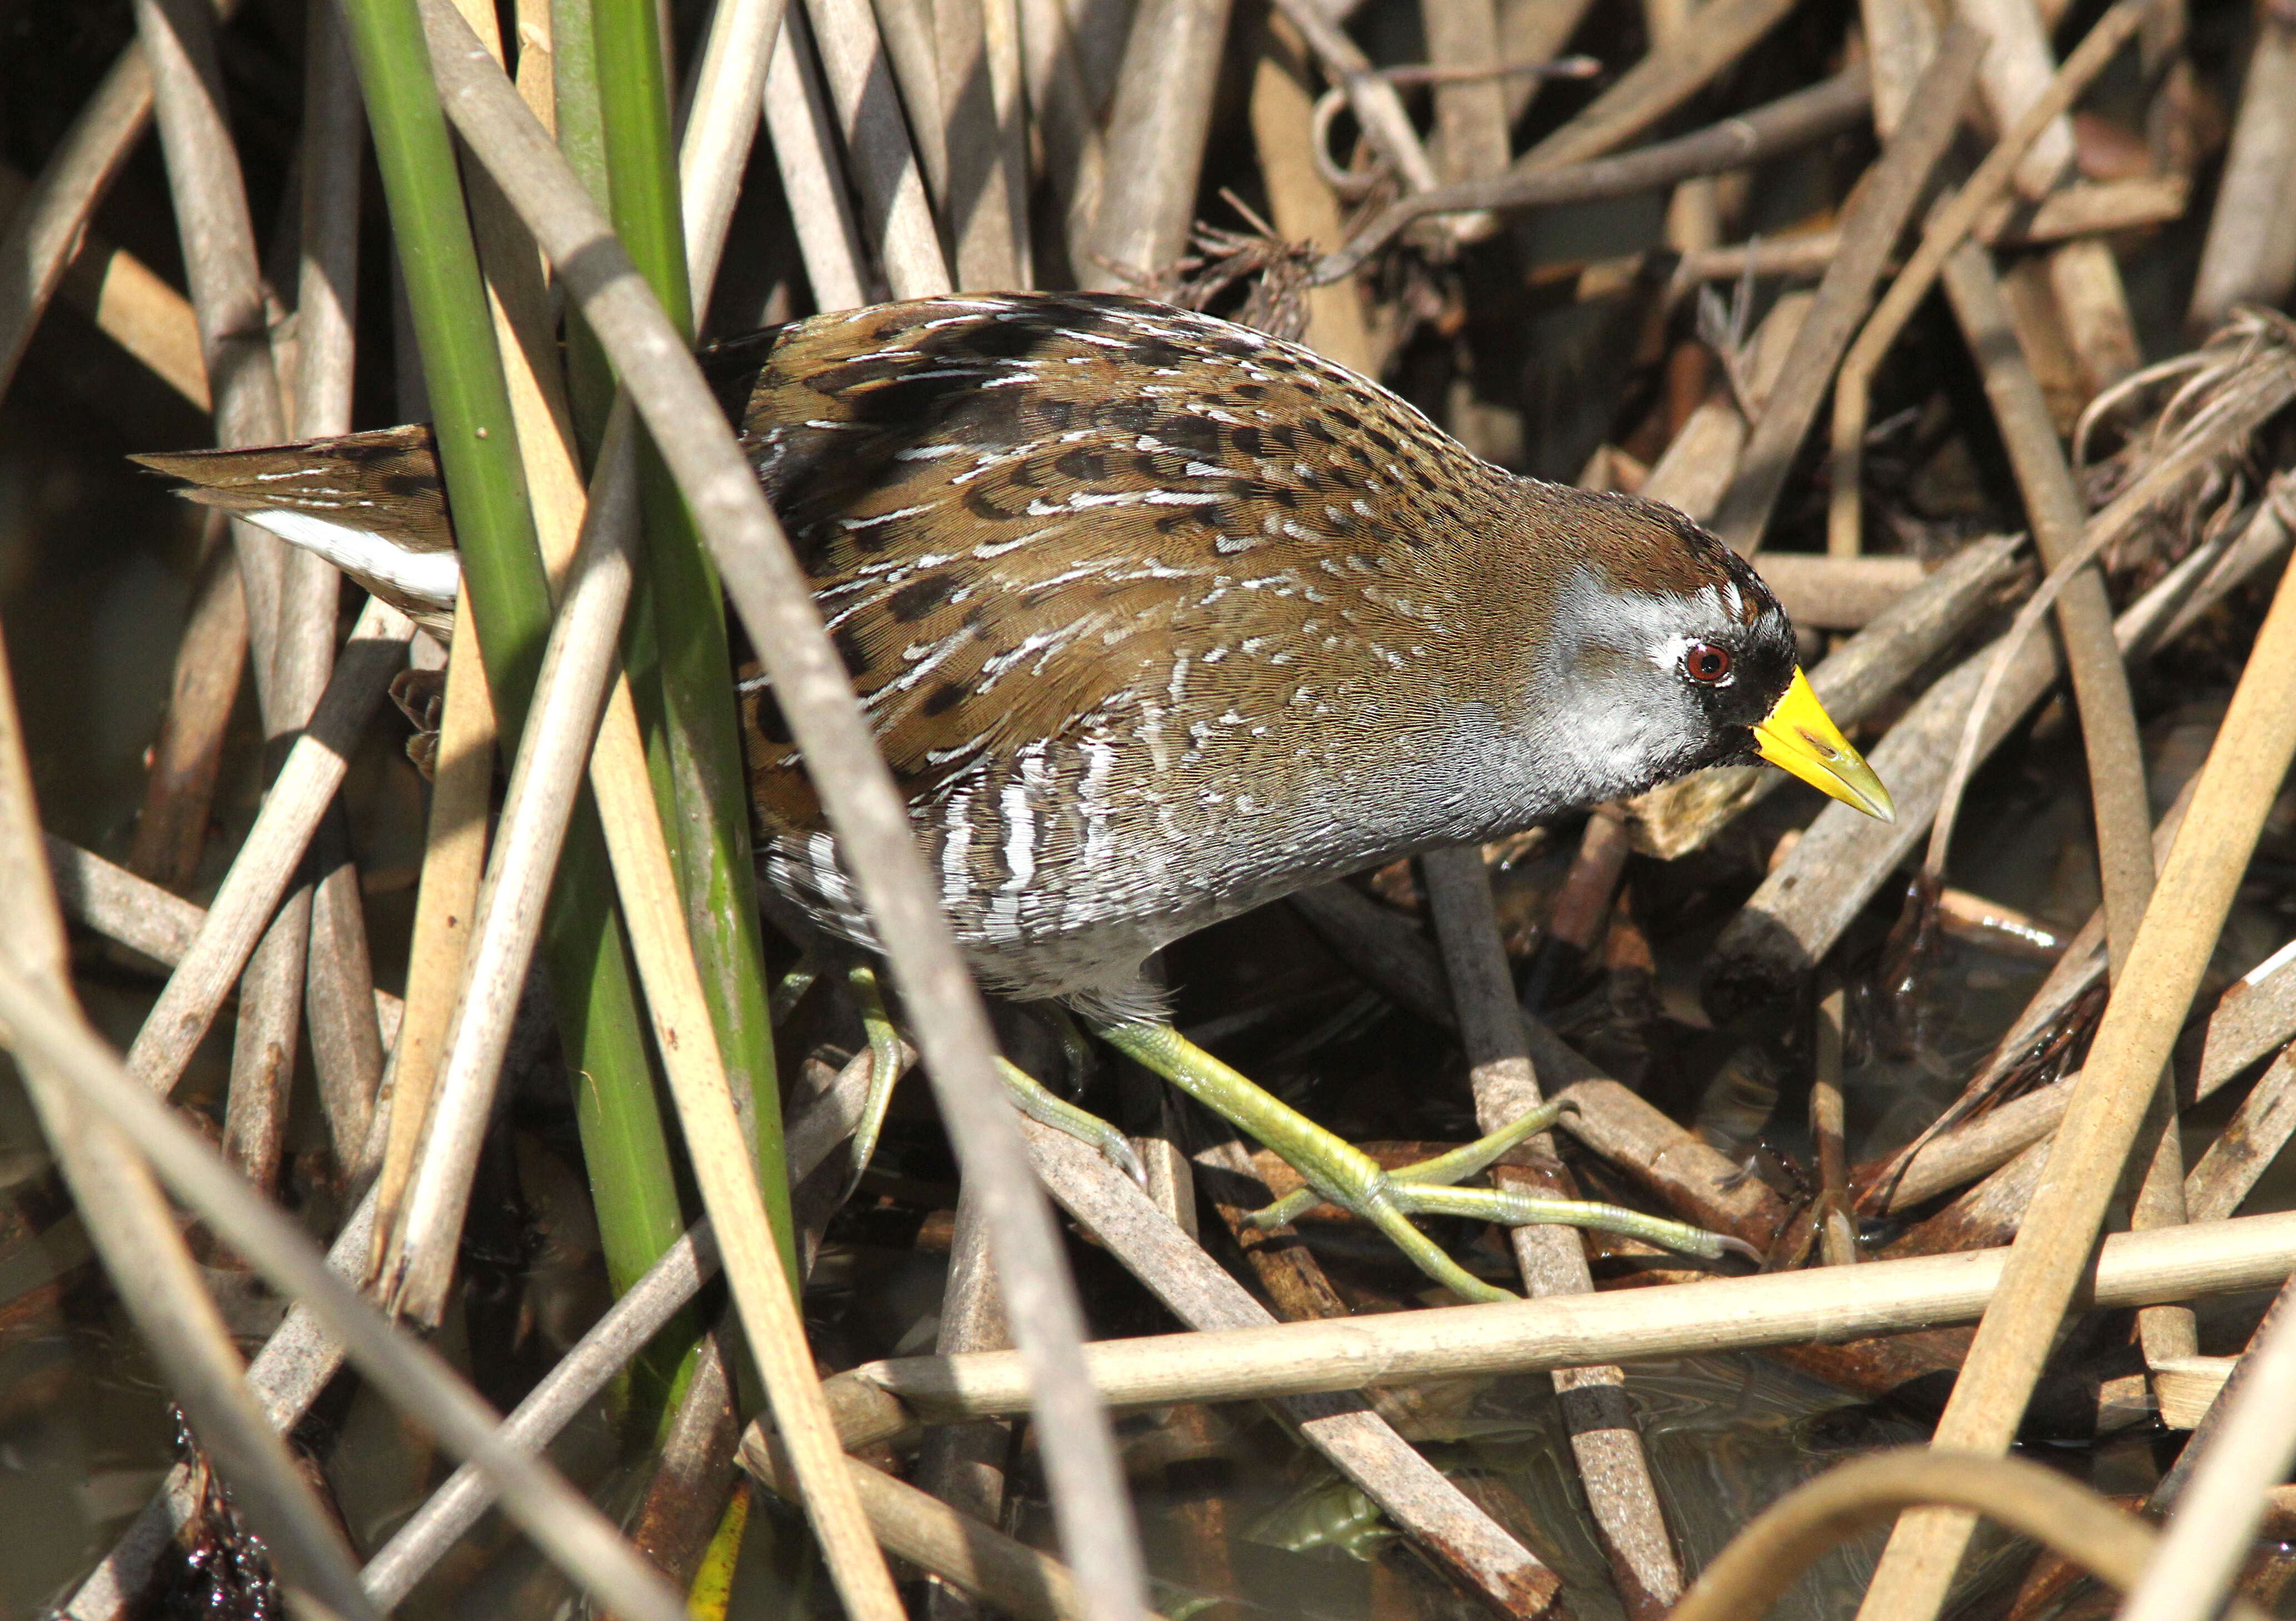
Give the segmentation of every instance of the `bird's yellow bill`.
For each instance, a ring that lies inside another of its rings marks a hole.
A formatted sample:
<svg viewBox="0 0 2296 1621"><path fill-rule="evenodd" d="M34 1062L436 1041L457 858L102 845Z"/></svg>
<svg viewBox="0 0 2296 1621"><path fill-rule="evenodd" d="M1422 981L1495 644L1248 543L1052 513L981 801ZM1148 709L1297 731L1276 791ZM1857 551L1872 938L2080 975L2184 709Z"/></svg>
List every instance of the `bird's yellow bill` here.
<svg viewBox="0 0 2296 1621"><path fill-rule="evenodd" d="M1760 756L1833 797L1885 822L1894 822L1894 803L1882 782L1826 714L1802 671L1797 668L1789 688L1754 730Z"/></svg>

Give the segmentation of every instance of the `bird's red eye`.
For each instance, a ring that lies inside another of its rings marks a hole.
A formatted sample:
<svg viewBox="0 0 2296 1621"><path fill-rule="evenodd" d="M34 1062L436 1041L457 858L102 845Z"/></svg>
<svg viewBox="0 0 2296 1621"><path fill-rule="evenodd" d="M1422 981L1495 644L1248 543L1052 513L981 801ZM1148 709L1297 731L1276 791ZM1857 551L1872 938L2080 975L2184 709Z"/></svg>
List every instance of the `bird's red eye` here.
<svg viewBox="0 0 2296 1621"><path fill-rule="evenodd" d="M1732 659L1727 650L1710 643L1700 642L1690 645L1684 656L1683 668L1689 679L1701 684L1718 685L1729 676L1732 667Z"/></svg>

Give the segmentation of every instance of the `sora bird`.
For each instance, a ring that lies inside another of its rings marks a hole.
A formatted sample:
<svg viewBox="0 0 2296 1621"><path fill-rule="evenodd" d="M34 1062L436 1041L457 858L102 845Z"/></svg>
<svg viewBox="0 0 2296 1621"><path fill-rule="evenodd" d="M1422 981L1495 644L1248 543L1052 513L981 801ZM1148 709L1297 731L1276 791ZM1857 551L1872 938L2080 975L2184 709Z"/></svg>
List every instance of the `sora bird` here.
<svg viewBox="0 0 2296 1621"><path fill-rule="evenodd" d="M1296 346L1216 318L1124 296L1018 293L937 298L816 317L718 345L701 358L812 581L816 601L896 777L960 943L983 984L1011 998L1065 1002L1110 1041L1292 1160L1313 1190L1374 1221L1431 1275L1472 1298L1493 1296L1409 1222L1414 1211L1614 1225L1600 1209L1454 1186L1547 1116L1423 1166L1390 1173L1177 1035L1143 965L1172 940L1296 890L1427 849L1483 841L1712 765L1763 757L1876 817L1891 815L1885 788L1824 714L1796 664L1791 624L1754 570L1704 530L1660 504L1537 482L1481 462L1392 392ZM186 492L313 547L435 629L455 600L452 539L426 432L418 427L281 449L138 458L193 484ZM761 870L771 888L840 940L873 950L872 929L765 677L745 669L739 684Z"/></svg>

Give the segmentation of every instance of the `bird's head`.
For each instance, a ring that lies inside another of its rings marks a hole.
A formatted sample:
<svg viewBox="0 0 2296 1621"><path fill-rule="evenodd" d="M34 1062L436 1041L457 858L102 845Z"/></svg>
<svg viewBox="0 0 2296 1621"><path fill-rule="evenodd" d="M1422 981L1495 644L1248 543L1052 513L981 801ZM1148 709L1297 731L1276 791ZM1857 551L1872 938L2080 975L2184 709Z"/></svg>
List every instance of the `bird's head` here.
<svg viewBox="0 0 2296 1621"><path fill-rule="evenodd" d="M1546 714L1566 719L1574 753L1587 774L1646 786L1708 766L1765 759L1869 815L1893 820L1891 799L1880 779L1828 717L1797 663L1793 628L1754 569L1710 533L1671 508L1632 497L1568 493L1580 544L1550 579L1547 627L1532 681L1545 691Z"/></svg>

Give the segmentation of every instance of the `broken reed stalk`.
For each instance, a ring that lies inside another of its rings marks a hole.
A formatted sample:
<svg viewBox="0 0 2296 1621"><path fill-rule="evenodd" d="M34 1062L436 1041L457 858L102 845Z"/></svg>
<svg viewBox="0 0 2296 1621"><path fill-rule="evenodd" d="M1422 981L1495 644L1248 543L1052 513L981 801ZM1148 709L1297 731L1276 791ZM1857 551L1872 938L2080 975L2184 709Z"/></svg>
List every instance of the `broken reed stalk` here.
<svg viewBox="0 0 2296 1621"><path fill-rule="evenodd" d="M1780 1500L1741 1532L1706 1570L1676 1614L1677 1621L1734 1621L1766 1615L1789 1585L1826 1554L1910 1507L1942 1504L1991 1517L2126 1592L2146 1569L2165 1563L2163 1540L2145 1521L2041 1464L2020 1459L1948 1457L1909 1448L1874 1455L1825 1472ZM2263 1621L2263 1611L2238 1599L2229 1611L2242 1621Z"/></svg>
<svg viewBox="0 0 2296 1621"><path fill-rule="evenodd" d="M1098 292L1137 287L1185 253L1227 29L1230 0L1140 0L1127 42L1123 67L1109 111L1094 220L1071 253L1078 284Z"/></svg>
<svg viewBox="0 0 2296 1621"><path fill-rule="evenodd" d="M1543 1102L1480 850L1472 846L1428 853L1422 860L1431 912L1458 1014L1480 1129L1497 1130ZM1624 1374L1616 1365L1594 1365L1557 1371L1551 1377L1570 1434L1570 1447L1623 1603L1630 1617L1661 1617L1679 1597L1685 1582L1650 1474L1640 1435L1624 1397ZM1583 1232L1538 1223L1515 1229L1509 1235L1528 1293L1534 1298L1588 1294L1594 1289ZM1531 1167L1493 1167L1493 1183L1552 1197L1570 1197L1550 1135L1541 1132L1517 1152ZM1603 817L1589 819L1590 840Z"/></svg>
<svg viewBox="0 0 2296 1621"><path fill-rule="evenodd" d="M947 293L951 285L923 177L903 120L874 18L866 0L805 0L840 128L866 215L864 235L876 249L893 298L902 300Z"/></svg>
<svg viewBox="0 0 2296 1621"><path fill-rule="evenodd" d="M390 1102L385 1146L376 1183L380 1214L368 1275L379 1275L416 1164L457 989L460 985L486 860L495 769L496 724L466 582L458 590L434 762L430 810L410 943L406 986L406 1016L392 1050Z"/></svg>
<svg viewBox="0 0 2296 1621"><path fill-rule="evenodd" d="M448 6L423 0L424 22L437 33L431 61L452 117L534 232L589 325L611 353L694 515L811 768L843 853L889 956L965 1176L980 1179L1016 1337L1045 1383L1046 1465L1063 1547L1084 1581L1095 1616L1116 1621L1144 1608L1144 1582L1107 1421L1081 1372L1082 1316L995 1070L991 1032L911 837L902 801L877 751L780 528L690 355L560 154Z"/></svg>
<svg viewBox="0 0 2296 1621"><path fill-rule="evenodd" d="M2278 1312L2241 1359L2240 1386L2230 1393L2150 1559L2120 1613L2126 1621L2203 1621L2218 1612L2234 1589L2273 1488L2284 1481L2296 1452L2296 1312Z"/></svg>
<svg viewBox="0 0 2296 1621"><path fill-rule="evenodd" d="M376 1613L358 1592L348 1544L245 1386L243 1365L151 1169L31 1028L38 1021L79 1026L84 1041L94 1045L72 1006L66 938L51 885L4 646L0 647L0 1037L15 1054L27 1090L98 1254L202 1447L212 1455L255 1531L266 1541L283 1582L353 1621L375 1621ZM118 1085L179 1131L188 1132L112 1064Z"/></svg>
<svg viewBox="0 0 2296 1621"><path fill-rule="evenodd" d="M548 1467L503 1444L495 1435L499 1420L437 1355L393 1327L332 1271L309 1238L286 1216L248 1188L192 1130L134 1081L95 1035L11 967L0 967L0 1012L21 1052L66 1075L80 1098L118 1128L182 1199L281 1292L311 1309L343 1344L350 1359L388 1399L424 1424L447 1450L480 1466L493 1479L505 1511L537 1545L601 1602L637 1621L682 1621L680 1599L623 1542L609 1520ZM343 1614L374 1615L363 1595L357 1595Z"/></svg>
<svg viewBox="0 0 2296 1621"><path fill-rule="evenodd" d="M596 1396L719 1269L714 1237L705 1221L690 1229L638 1282L628 1288L504 1420L496 1433L502 1444L537 1454ZM359 1578L371 1599L386 1609L395 1608L496 1501L492 1484L481 1471L465 1463L438 1488L365 1565Z"/></svg>
<svg viewBox="0 0 2296 1621"><path fill-rule="evenodd" d="M1350 276L1416 219L1433 214L1529 208L1624 196L1673 185L1686 178L1750 166L1813 144L1865 121L1871 103L1866 71L1858 66L1819 84L1686 136L1613 157L1592 159L1526 173L1518 169L1497 179L1455 184L1403 198L1378 213L1339 250L1316 259L1309 275L1310 285L1328 284Z"/></svg>
<svg viewBox="0 0 2296 1621"><path fill-rule="evenodd" d="M1841 251L1828 267L1764 407L1750 432L1731 484L1711 522L1716 534L1742 556L1757 552L1776 500L1852 333L1872 298L1874 287L1940 159L1959 129L1962 110L1975 86L1986 43L1982 33L1958 19L1948 28L1918 86L1913 107L1843 206Z"/></svg>
<svg viewBox="0 0 2296 1621"><path fill-rule="evenodd" d="M2120 972L2075 1097L2005 1267L2001 1298L1985 1315L1938 1428L1934 1444L1948 1450L1998 1452L2011 1440L2148 1108L2267 810L2296 752L2296 570L2285 572L2201 776L2191 807ZM1925 1617L1932 1611L1971 1530L1965 1516L1925 1512L1900 1523L1869 1595L1867 1607L1892 1616Z"/></svg>
<svg viewBox="0 0 2296 1621"><path fill-rule="evenodd" d="M2009 186L2022 156L2054 119L2065 112L2142 24L2156 0L2122 0L2094 25L2037 101L2000 140L1956 194L1934 213L1916 250L1874 309L1835 376L1827 550L1835 556L1855 555L1862 548L1861 458L1869 411L1871 375L1936 280L1948 257Z"/></svg>
<svg viewBox="0 0 2296 1621"><path fill-rule="evenodd" d="M370 598L339 658L324 697L274 778L261 810L209 907L199 936L171 975L129 1050L128 1066L157 1092L170 1092L232 988L294 873L311 836L345 774L359 735L404 654L413 626L396 609Z"/></svg>
<svg viewBox="0 0 2296 1621"><path fill-rule="evenodd" d="M828 94L815 67L810 29L801 6L787 12L783 29L773 45L765 90L765 119L802 261L819 310L825 312L857 308L869 301L863 269L864 251L836 155L836 139Z"/></svg>
<svg viewBox="0 0 2296 1621"><path fill-rule="evenodd" d="M635 533L635 481L602 473L599 496L587 510L583 539L556 616L477 901L460 984L447 1024L414 1168L404 1196L377 1287L394 1307L431 1321L442 1307L457 1254L471 1185L517 1008L537 939L608 683L630 583ZM627 435L610 435L602 471L629 457Z"/></svg>
<svg viewBox="0 0 2296 1621"><path fill-rule="evenodd" d="M1095 1342L1086 1354L1095 1385L1111 1405L1136 1407L1185 1401L1249 1400L1436 1379L1521 1372L1893 1333L1977 1318L1999 1298L2007 1250L1997 1248L1514 1302L1433 1308L1354 1318L1242 1327ZM2103 1310L2272 1285L2296 1262L2296 1214L2283 1214L2105 1238L2085 1280ZM849 1447L887 1437L913 1423L952 1423L1030 1411L1025 1370L1013 1352L908 1358L868 1362L830 1380ZM1121 1233L1082 1198L1080 1217ZM1109 1205L1130 1202L1111 1187Z"/></svg>

